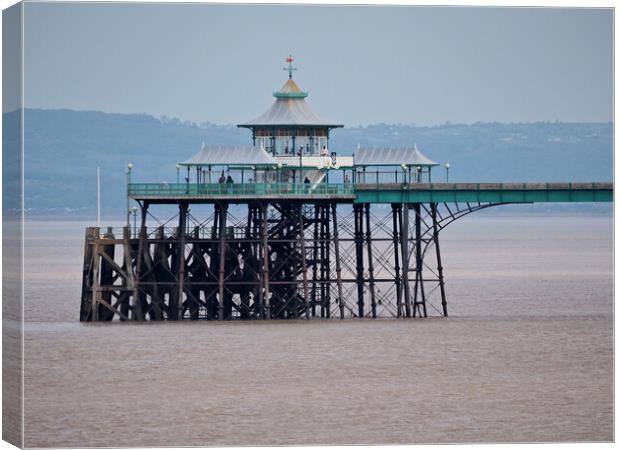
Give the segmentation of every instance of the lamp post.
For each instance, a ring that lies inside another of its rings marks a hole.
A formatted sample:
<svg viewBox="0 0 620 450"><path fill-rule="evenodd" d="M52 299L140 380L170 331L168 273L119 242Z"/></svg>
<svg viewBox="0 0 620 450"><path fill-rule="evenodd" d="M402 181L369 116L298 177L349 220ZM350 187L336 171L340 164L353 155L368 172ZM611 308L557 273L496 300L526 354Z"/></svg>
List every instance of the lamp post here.
<svg viewBox="0 0 620 450"><path fill-rule="evenodd" d="M126 177L127 175L126 185L127 183L126 190L126 201L127 219L127 223L126 225L129 229L130 225L130 220L129 199L129 186L131 182L131 175L133 166L132 163L128 163L127 166L127 172Z"/></svg>
<svg viewBox="0 0 620 450"><path fill-rule="evenodd" d="M407 174L408 168L407 164L403 163L401 166L403 173L403 184L406 184L407 180Z"/></svg>
<svg viewBox="0 0 620 450"><path fill-rule="evenodd" d="M416 179L418 183L420 182L421 168L422 167L418 166L416 168Z"/></svg>
<svg viewBox="0 0 620 450"><path fill-rule="evenodd" d="M446 162L444 166L446 170L446 183L450 182L449 181L449 174L450 164Z"/></svg>
<svg viewBox="0 0 620 450"><path fill-rule="evenodd" d="M137 237L137 212L138 208L134 206L134 207L131 208L130 212L133 213L134 231L134 237Z"/></svg>
<svg viewBox="0 0 620 450"><path fill-rule="evenodd" d="M300 146L299 153L299 166L300 164L299 172L300 176L299 177L299 184L301 185L303 181L302 179L303 175L303 147Z"/></svg>
<svg viewBox="0 0 620 450"><path fill-rule="evenodd" d="M181 168L180 164L177 163L176 165L177 177L177 184L180 184L180 168Z"/></svg>

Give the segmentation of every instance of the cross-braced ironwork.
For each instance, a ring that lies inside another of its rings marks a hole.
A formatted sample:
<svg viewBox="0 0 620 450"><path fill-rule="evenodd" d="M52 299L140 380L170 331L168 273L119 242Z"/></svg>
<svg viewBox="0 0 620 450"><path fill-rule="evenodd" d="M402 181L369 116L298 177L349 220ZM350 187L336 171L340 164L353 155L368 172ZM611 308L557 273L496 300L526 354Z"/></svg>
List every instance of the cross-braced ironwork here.
<svg viewBox="0 0 620 450"><path fill-rule="evenodd" d="M102 230L93 227L86 229L82 297L80 318L84 321L136 320L269 319L424 317L435 312L444 316L448 315L445 283L439 241L440 231L459 217L499 203L394 203L390 205L326 201L262 201L258 199L239 205L223 201L211 203L206 214L200 215L191 210L188 202L182 201L177 204L178 212L164 221L157 219L147 201L140 202L140 227Z"/></svg>

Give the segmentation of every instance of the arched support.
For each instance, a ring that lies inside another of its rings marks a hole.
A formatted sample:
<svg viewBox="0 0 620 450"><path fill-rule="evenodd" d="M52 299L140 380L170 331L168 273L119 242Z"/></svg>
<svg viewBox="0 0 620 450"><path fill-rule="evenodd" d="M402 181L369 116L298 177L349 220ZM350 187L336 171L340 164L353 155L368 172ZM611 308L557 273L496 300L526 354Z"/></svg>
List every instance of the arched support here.
<svg viewBox="0 0 620 450"><path fill-rule="evenodd" d="M427 314L426 309L427 292L424 288L424 283L432 282L434 286L431 292L438 288L441 306L440 310L432 306L444 317L448 316L447 298L445 286L445 280L439 240L439 234L444 228L458 219L477 211L495 206L499 206L507 203L432 203L428 204L418 204L419 208L414 206L416 212L415 227L415 237L413 241L413 252L416 256L416 283L421 289L415 291L420 297L421 302L414 315L421 312L425 318ZM434 255L436 266L434 271L425 260L428 250L433 245L435 249ZM417 300L413 299L415 305Z"/></svg>

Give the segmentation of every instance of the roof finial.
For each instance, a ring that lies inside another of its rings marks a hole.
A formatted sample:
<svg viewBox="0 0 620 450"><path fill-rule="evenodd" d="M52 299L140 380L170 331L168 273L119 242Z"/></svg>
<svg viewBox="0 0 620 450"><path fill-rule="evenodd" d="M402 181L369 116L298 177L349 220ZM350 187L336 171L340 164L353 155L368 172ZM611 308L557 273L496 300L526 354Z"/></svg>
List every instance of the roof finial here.
<svg viewBox="0 0 620 450"><path fill-rule="evenodd" d="M289 54L289 56L284 60L288 63L288 67L283 68L283 70L288 71L289 77L289 79L292 79L292 72L297 70L292 64L294 60L291 54Z"/></svg>

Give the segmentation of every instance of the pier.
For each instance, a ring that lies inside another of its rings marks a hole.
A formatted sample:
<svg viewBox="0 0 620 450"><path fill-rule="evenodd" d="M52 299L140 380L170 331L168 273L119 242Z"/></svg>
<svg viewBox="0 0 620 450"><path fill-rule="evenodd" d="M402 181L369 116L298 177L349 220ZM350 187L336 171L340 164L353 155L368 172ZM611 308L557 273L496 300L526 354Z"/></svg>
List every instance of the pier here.
<svg viewBox="0 0 620 450"><path fill-rule="evenodd" d="M440 165L424 155L416 145L400 148L359 148L344 152L332 152L329 146L330 131L341 126L324 120L305 103L308 93L300 90L293 79L290 57L287 82L274 96L276 100L270 109L256 119L239 125L252 131L252 145L245 147L202 146L194 156L176 165L176 183L134 183L132 164L127 167L127 225L122 228L86 228L85 237L80 321L194 320L352 318L410 318L448 315L448 299L440 243L440 231L456 220L478 210L506 204L546 202L613 202L613 183L443 183L433 179L433 169Z"/></svg>

